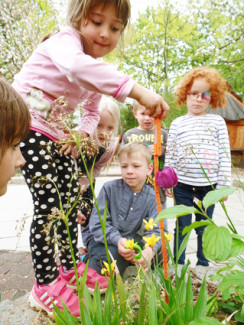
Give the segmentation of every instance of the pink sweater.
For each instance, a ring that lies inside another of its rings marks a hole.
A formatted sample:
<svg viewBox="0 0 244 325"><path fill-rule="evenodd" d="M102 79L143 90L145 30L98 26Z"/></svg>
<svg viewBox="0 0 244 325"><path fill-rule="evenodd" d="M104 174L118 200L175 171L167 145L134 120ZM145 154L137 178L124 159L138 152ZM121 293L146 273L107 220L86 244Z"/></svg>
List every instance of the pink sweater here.
<svg viewBox="0 0 244 325"><path fill-rule="evenodd" d="M98 107L102 94L112 95L117 101L124 102L136 82L119 72L111 66L84 53L83 44L79 35L72 27L68 26L63 28L60 32L54 35L39 45L23 66L21 70L16 76L12 85L26 100L29 106L32 118L31 129L36 130L54 140L59 140L65 137L65 125L61 120L68 114L73 113L77 108L77 106L80 102L84 111L79 129L84 131L89 134L93 133L99 121L99 116ZM56 98L65 98L64 104L57 104Z"/></svg>

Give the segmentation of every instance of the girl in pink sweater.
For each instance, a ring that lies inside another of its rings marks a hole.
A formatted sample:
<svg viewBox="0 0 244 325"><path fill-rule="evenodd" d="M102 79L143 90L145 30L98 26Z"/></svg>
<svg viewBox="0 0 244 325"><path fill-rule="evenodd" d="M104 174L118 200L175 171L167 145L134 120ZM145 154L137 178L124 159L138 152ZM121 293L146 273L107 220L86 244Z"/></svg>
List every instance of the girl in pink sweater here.
<svg viewBox="0 0 244 325"><path fill-rule="evenodd" d="M23 174L32 194L34 206L34 215L30 235L30 242L36 281L30 296L30 303L32 307L39 310L44 309L48 314L52 314L53 301L62 309L61 297L74 316L80 316L78 297L66 285L74 277L73 262L71 256L67 231L63 221L60 217L60 199L65 213L70 209L69 220L69 228L75 256L78 266L78 272L81 277L85 266L79 262L77 243L77 207L71 209L73 203L79 196L79 186L74 161L75 143L70 133L70 117L79 105L84 111L80 125L78 135L81 139L93 134L99 120L99 114L98 107L102 94L112 95L118 101L123 102L127 96L137 100L142 105L147 107L149 113L153 116L161 115L165 117L169 109L162 97L137 84L129 77L97 59L106 55L114 49L129 20L130 14L130 0L70 0L67 17L68 26L45 40L36 49L16 76L13 85L26 101L29 107L31 115L31 130L21 148L26 164L22 169ZM107 289L107 279L90 270L87 280L88 287L93 290L96 282L102 291ZM60 266L59 268L55 259L55 233L57 240Z"/></svg>

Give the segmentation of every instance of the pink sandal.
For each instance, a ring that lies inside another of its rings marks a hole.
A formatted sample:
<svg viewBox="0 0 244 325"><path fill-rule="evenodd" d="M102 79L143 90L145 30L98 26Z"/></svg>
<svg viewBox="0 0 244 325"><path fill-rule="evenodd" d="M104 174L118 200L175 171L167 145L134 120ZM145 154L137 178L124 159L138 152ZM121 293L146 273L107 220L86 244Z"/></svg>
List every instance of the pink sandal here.
<svg viewBox="0 0 244 325"><path fill-rule="evenodd" d="M101 293L105 293L107 291L108 283L106 276L99 275L96 271L90 268L88 268L87 273L87 277L86 284L88 288L89 292L93 294L96 286L99 288ZM74 270L70 270L66 272L64 272L62 267L63 266L59 265L59 273L62 279L64 279L66 282L67 287L74 289L72 290L77 290L77 285L76 281L75 272ZM78 277L82 277L86 266L86 264L82 262L78 262L77 267Z"/></svg>
<svg viewBox="0 0 244 325"><path fill-rule="evenodd" d="M73 290L69 289L66 285L66 281L59 276L59 277L48 285L43 285L39 286L35 280L35 282L29 297L29 304L32 309L40 311L42 310L47 313L49 317L53 319L53 309L54 309L53 305L55 305L61 310L63 310L62 301L66 304L72 315L76 317L80 317L79 301L78 296L74 294Z"/></svg>

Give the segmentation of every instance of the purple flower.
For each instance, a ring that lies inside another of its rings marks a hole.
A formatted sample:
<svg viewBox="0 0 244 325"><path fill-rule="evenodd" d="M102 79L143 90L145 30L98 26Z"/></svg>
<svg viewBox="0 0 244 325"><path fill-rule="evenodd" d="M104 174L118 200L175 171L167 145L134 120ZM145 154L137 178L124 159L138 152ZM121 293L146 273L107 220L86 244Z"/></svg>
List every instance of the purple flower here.
<svg viewBox="0 0 244 325"><path fill-rule="evenodd" d="M177 175L172 167L165 167L162 171L158 171L156 177L156 183L161 187L164 189L168 189L173 187L177 185L178 181Z"/></svg>

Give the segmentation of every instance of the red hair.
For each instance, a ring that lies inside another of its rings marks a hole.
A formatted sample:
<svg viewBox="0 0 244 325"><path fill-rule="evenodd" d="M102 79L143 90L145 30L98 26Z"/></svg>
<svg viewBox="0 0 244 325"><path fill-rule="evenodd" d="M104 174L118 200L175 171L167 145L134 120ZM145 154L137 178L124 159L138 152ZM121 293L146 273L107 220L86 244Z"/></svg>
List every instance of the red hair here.
<svg viewBox="0 0 244 325"><path fill-rule="evenodd" d="M177 97L177 105L182 106L186 101L187 95L195 79L204 79L209 84L211 95L210 105L214 108L226 106L226 91L228 91L228 85L226 80L222 78L218 71L213 68L203 67L199 67L192 70L183 77L178 86L175 93Z"/></svg>

